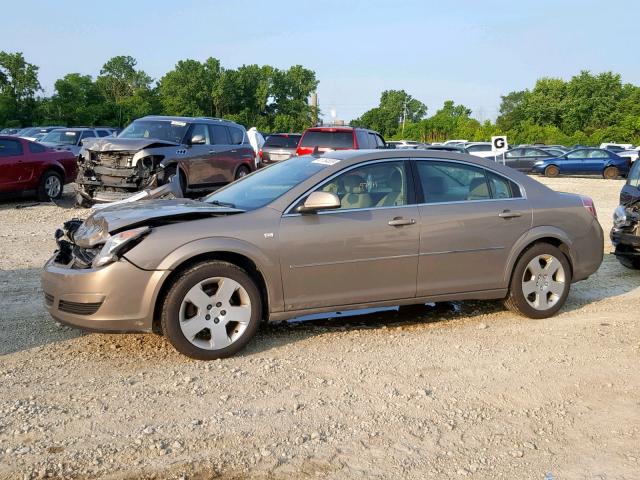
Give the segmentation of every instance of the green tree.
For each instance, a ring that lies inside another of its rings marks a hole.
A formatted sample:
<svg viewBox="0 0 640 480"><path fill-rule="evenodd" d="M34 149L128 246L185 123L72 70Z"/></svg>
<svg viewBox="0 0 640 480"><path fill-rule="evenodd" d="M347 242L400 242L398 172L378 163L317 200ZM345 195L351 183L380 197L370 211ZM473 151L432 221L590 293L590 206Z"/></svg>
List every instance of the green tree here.
<svg viewBox="0 0 640 480"><path fill-rule="evenodd" d="M30 125L35 119L37 107L36 93L42 90L38 78L38 67L27 62L21 52L9 53L0 50L0 125Z"/></svg>
<svg viewBox="0 0 640 480"><path fill-rule="evenodd" d="M135 69L137 62L132 56L117 56L112 58L104 64L96 81L96 85L106 100L107 106L113 114L113 123L122 126L136 118L153 112L157 105L156 91L151 87L152 79L144 71Z"/></svg>
<svg viewBox="0 0 640 480"><path fill-rule="evenodd" d="M52 123L70 125L95 125L103 122L105 115L105 99L96 85L91 76L72 73L55 82L55 91L48 105L48 115Z"/></svg>
<svg viewBox="0 0 640 480"><path fill-rule="evenodd" d="M402 130L402 124L408 122L416 122L422 119L426 114L427 108L424 104L407 93L403 90L389 90L382 92L379 104L380 105L366 112L360 117L350 122L354 126L360 126L373 129L381 133L383 136L390 137L394 136L397 132Z"/></svg>

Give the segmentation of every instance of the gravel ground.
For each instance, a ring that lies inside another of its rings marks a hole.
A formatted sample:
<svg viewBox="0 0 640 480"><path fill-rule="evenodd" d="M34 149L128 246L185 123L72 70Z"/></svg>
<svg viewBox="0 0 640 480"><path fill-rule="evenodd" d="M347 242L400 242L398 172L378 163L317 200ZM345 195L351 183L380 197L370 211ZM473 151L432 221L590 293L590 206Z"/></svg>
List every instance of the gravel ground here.
<svg viewBox="0 0 640 480"><path fill-rule="evenodd" d="M2 202L0 212L0 478L176 478L194 479L377 478L640 479L640 330L637 320L640 307L640 273L624 269L610 254L594 277L574 285L566 307L555 318L537 321L516 317L493 301L416 307L339 319L265 326L242 355L222 361L198 362L179 356L160 335L90 335L56 325L43 310L38 271L54 248L52 232L63 220L88 213L70 208L71 198L67 193L61 207L24 200ZM582 178L543 180L556 189L593 196L606 233L622 182Z"/></svg>

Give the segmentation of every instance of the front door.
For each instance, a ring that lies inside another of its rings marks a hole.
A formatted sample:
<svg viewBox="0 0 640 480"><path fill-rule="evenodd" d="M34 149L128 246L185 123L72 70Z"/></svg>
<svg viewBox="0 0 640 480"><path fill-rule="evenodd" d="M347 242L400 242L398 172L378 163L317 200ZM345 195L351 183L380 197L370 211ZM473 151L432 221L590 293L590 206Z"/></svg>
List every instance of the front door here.
<svg viewBox="0 0 640 480"><path fill-rule="evenodd" d="M314 214L289 213L282 216L279 234L281 266L286 310L297 310L313 308L350 305L415 297L419 239L418 210L414 204L414 194L405 161L376 161L347 171L320 185L318 189L334 193L341 199L341 208Z"/></svg>
<svg viewBox="0 0 640 480"><path fill-rule="evenodd" d="M505 267L514 243L531 228L532 220L531 207L516 184L494 172L464 163L433 160L425 160L415 163L424 200L419 206L420 222L420 255L417 284L417 296L427 296L504 288Z"/></svg>
<svg viewBox="0 0 640 480"><path fill-rule="evenodd" d="M214 173L211 165L211 161L215 154L212 150L211 140L207 124L193 124L187 137L188 146L182 151L186 151L186 163L188 167L189 185L193 187L204 186L210 184Z"/></svg>
<svg viewBox="0 0 640 480"><path fill-rule="evenodd" d="M0 139L0 189L7 191L13 191L21 188L21 185L27 182L31 179L32 175L33 166L26 162L26 157L23 152L22 143L17 139Z"/></svg>

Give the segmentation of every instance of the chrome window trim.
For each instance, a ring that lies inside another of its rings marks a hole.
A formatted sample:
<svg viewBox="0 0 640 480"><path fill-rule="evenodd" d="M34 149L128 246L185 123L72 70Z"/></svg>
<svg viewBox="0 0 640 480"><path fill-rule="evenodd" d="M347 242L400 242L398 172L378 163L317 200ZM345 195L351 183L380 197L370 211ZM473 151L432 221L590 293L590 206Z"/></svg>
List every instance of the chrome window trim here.
<svg viewBox="0 0 640 480"><path fill-rule="evenodd" d="M377 163L389 162L420 161L436 161L441 162L456 163L477 168L488 171L504 179L517 185L521 193L521 197L515 197L496 199L465 200L441 202L429 202L387 207L375 207L344 209L340 209L321 211L317 212L317 215L323 215L347 212L402 208L413 206L442 205L452 204L505 201L527 200L526 190L522 184L489 167L482 166L454 159L447 159L428 157L402 157L398 158L371 160L351 166L337 172L308 190L297 198L285 210L282 217L292 217L301 216L302 214L295 212L291 212L291 209L304 197L332 180L338 176L351 170L359 167Z"/></svg>
<svg viewBox="0 0 640 480"><path fill-rule="evenodd" d="M398 162L402 163L408 159L404 157L399 158L391 158L372 160L349 166L335 173L329 177L323 180L306 191L301 195L286 208L282 216L283 217L288 217L299 216L302 214L295 212L291 212L295 205L304 197L308 195L312 192L328 183L336 177L354 169L378 163L393 162ZM340 212L361 211L389 208L401 208L409 206L415 206L415 204L408 204L406 205L387 207L372 207L362 208L340 209L321 211L317 212L318 215Z"/></svg>

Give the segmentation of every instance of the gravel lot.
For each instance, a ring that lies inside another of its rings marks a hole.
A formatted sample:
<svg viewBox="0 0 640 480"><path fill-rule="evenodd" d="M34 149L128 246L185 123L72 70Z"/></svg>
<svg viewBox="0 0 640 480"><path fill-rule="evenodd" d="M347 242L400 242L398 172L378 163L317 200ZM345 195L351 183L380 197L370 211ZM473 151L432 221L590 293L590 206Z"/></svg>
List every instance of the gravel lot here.
<svg viewBox="0 0 640 480"><path fill-rule="evenodd" d="M235 358L207 363L182 358L161 336L84 334L55 324L43 311L38 270L54 249L53 230L64 220L88 213L70 208L71 198L67 193L62 208L25 199L0 203L0 478L186 478L190 479L387 478L454 478L555 479L640 479L640 326L640 273L624 269L608 254L600 270L590 279L573 286L567 305L556 318L537 321L516 317L493 301L408 308L341 319L265 326L248 348ZM622 182L583 178L542 179L554 189L592 195L607 234Z"/></svg>

